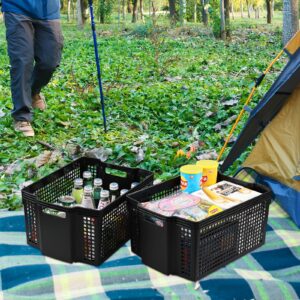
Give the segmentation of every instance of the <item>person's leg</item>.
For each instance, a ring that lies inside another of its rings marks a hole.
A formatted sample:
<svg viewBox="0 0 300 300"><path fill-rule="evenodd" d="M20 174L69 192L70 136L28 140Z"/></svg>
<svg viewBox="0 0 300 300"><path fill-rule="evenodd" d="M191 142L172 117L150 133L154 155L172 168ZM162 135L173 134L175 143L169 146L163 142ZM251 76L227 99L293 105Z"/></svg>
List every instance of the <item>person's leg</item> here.
<svg viewBox="0 0 300 300"><path fill-rule="evenodd" d="M17 121L27 121L31 123L32 119L31 104L32 106L31 91L31 80L33 68L34 56L34 50L33 46L34 36L34 30L31 19L28 17L11 13L5 13L6 36L8 47L8 53L10 60L11 67L10 71L11 77L11 89L13 104L12 116Z"/></svg>
<svg viewBox="0 0 300 300"><path fill-rule="evenodd" d="M63 45L63 39L62 35L61 30L60 20L38 21L35 20L33 24L35 29L34 44L34 55L36 64L35 65L32 78L32 96L39 94L42 88L47 85L51 78L55 70L60 64L61 56Z"/></svg>

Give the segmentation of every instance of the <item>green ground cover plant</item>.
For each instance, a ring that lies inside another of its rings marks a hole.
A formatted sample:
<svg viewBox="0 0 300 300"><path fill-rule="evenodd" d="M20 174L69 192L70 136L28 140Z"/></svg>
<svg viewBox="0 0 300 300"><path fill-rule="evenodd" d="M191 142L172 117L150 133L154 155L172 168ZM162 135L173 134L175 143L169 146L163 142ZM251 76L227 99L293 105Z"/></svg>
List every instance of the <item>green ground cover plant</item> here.
<svg viewBox="0 0 300 300"><path fill-rule="evenodd" d="M35 111L33 125L36 131L36 138L26 139L14 132L10 115L12 107L10 96L9 63L7 56L4 24L0 23L0 198L0 208L16 209L21 206L19 190L24 182L35 181L89 150L97 148L98 154L113 163L144 168L155 172L157 178L164 180L178 174L178 166L188 162L194 162L199 155L206 151L219 151L232 124L251 88L253 82L267 66L281 48L281 33L277 25L266 25L252 21L246 24L244 20L234 20L232 40L227 42L215 39L209 30L198 25L187 25L181 28L169 29L164 25L142 24L122 29L111 25L98 26L98 35L109 129L108 133L104 135L99 99L91 34L88 25L82 32L73 24L63 23L65 43L62 63L51 82L44 91L48 104L48 109L44 112ZM268 89L285 62L284 57L275 67L255 96L251 106L255 104ZM178 150L188 151L191 145L198 145L189 158L185 156L176 156ZM246 113L235 135L237 135L247 117ZM239 160L233 169L240 165Z"/></svg>

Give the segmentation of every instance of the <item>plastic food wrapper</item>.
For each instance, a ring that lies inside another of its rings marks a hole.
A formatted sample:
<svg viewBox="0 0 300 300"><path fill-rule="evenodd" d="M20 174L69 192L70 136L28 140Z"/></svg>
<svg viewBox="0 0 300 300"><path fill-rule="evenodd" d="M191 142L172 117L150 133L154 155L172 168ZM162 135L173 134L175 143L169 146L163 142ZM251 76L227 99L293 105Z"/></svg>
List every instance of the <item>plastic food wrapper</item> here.
<svg viewBox="0 0 300 300"><path fill-rule="evenodd" d="M183 219L187 219L193 221L199 221L203 219L207 216L207 212L211 204L205 200L204 200L199 197L184 193L179 194L167 197L154 201L142 203L139 205L158 214L169 217L172 216L176 216Z"/></svg>
<svg viewBox="0 0 300 300"><path fill-rule="evenodd" d="M227 209L236 205L240 204L244 202L260 195L260 193L249 189L242 186L225 181L218 182L219 183L206 187L199 191L193 193L194 196L203 198L212 204L216 205L223 209Z"/></svg>

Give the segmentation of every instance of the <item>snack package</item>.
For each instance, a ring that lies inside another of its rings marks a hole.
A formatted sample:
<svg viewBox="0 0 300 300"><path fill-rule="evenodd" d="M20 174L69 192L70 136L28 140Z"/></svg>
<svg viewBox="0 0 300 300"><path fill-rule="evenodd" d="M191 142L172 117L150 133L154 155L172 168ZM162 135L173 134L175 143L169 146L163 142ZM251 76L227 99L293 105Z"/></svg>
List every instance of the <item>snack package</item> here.
<svg viewBox="0 0 300 300"><path fill-rule="evenodd" d="M200 197L205 195L207 200L223 209L227 209L236 205L244 202L260 195L260 193L230 182L225 181L221 181L214 185L208 187L204 187L203 190L192 194L199 197Z"/></svg>
<svg viewBox="0 0 300 300"><path fill-rule="evenodd" d="M203 211L198 205L194 205L196 206L189 207L175 212L174 215L180 218L185 219L196 222L202 220L207 217L207 212Z"/></svg>
<svg viewBox="0 0 300 300"><path fill-rule="evenodd" d="M175 195L166 197L155 201L151 201L142 203L139 205L147 209L155 212L162 215L167 216L172 216L175 212L188 207L194 206L200 202L200 198L184 193L180 193Z"/></svg>

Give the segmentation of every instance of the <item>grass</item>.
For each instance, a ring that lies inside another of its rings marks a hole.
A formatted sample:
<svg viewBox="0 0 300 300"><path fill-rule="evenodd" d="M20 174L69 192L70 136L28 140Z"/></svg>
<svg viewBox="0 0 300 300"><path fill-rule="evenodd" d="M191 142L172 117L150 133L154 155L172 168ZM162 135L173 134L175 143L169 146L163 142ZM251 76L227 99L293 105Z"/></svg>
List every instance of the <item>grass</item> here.
<svg viewBox="0 0 300 300"><path fill-rule="evenodd" d="M5 33L4 25L0 22L0 97L1 109L5 115L0 118L0 166L4 167L18 160L21 165L21 170L11 175L0 173L0 208L15 209L21 205L20 198L17 192L24 181L37 180L73 158L68 149L68 144L78 145L85 149L104 147L113 150L108 160L118 164L142 167L154 171L157 177L165 179L177 174L179 165L196 160L195 156L205 150L220 150L229 127L223 128L220 132L215 130L214 126L237 114L242 107L253 82L267 66L281 48L280 18L276 16L274 25L265 25L263 20L236 19L232 22L233 30L232 42L226 42L214 39L208 30L199 25L187 24L184 28L166 29L166 21L155 29L148 24L128 25L126 31L118 31L118 25L109 25L97 26L109 131L105 134L103 129L94 59L93 45L88 25L83 31L79 31L74 24L63 23L65 44L62 63L51 82L43 91L47 99L48 109L42 113L35 110L33 124L37 136L32 139L26 139L13 131L10 113L12 106L10 95L9 63L6 52ZM45 149L38 141L49 143L61 151L64 155L60 162L37 168L25 160L41 154ZM285 62L283 58L275 67L255 96L252 107L267 90ZM190 144L196 142L202 146L188 159L184 157L176 158L176 152L180 149L188 150ZM223 106L224 100L237 99L239 103L234 106ZM136 153L141 148L144 156L140 163ZM208 111L214 113L209 117L205 116ZM242 128L242 121L236 133Z"/></svg>

